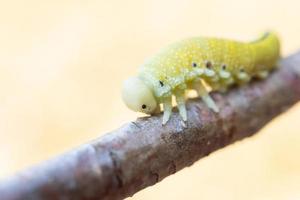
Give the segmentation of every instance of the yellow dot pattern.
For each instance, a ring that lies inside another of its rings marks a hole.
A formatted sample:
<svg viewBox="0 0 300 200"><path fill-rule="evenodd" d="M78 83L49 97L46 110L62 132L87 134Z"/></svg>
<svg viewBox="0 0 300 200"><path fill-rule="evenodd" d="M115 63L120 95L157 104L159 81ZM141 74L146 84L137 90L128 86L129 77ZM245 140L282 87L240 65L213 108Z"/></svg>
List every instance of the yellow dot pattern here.
<svg viewBox="0 0 300 200"><path fill-rule="evenodd" d="M141 66L139 76L148 84L152 87L156 97L161 97L171 95L174 90L179 87L185 89L188 82L193 81L196 77L201 78L209 85L227 86L227 83L239 82L238 76L241 71L251 77L255 76L262 71L269 71L275 66L280 54L279 38L273 33L266 33L258 40L248 43L216 38L210 38L198 37L186 39L170 45L160 51ZM232 80L228 80L224 81L219 75L221 70L225 70L231 74ZM215 72L213 77L207 77L202 73L208 66L210 70ZM208 61L211 65L207 65Z"/></svg>

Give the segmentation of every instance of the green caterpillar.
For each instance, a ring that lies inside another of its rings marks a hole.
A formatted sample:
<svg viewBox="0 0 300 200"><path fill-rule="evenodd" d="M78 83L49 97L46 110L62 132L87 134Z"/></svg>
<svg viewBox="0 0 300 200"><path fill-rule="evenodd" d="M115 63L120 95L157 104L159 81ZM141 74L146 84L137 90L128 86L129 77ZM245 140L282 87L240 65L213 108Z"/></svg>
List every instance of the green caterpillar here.
<svg viewBox="0 0 300 200"><path fill-rule="evenodd" d="M138 76L130 78L124 82L122 92L122 97L126 105L134 111L150 114L160 111L160 104L163 105L164 112L162 124L166 124L170 117L172 112L172 95L175 96L180 115L185 122L187 119L187 114L185 104L185 90L190 89L194 89L212 111L218 112L218 107L210 96L208 91L207 85L211 90L224 91L233 84L241 85L249 82L254 77L263 78L267 77L268 73L275 67L280 55L280 47L279 40L276 34L272 32L268 32L255 41L247 43L223 39L198 37L186 39L170 45L151 58L140 67Z"/></svg>

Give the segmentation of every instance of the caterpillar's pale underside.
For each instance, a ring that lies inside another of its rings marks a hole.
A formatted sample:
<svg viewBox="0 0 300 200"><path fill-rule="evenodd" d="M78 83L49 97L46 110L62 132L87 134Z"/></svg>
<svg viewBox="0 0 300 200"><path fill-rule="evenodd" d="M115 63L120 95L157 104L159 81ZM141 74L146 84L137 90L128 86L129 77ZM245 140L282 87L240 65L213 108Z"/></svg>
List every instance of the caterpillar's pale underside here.
<svg viewBox="0 0 300 200"><path fill-rule="evenodd" d="M150 114L158 112L161 104L163 105L164 114L162 123L166 124L170 117L172 112L172 96L175 96L180 115L185 122L188 119L185 104L185 91L188 89L194 89L210 109L216 112L219 110L213 99L209 96L207 85L214 91L226 91L228 87L234 84L240 85L248 83L254 77L263 78L267 77L268 73L275 67L280 55L280 47L279 40L276 34L272 32L267 32L257 40L247 43L223 39L198 37L186 39L170 45L163 49L157 54L145 62L140 68L138 76L130 78L124 82L122 93L122 97L126 105L134 111Z"/></svg>

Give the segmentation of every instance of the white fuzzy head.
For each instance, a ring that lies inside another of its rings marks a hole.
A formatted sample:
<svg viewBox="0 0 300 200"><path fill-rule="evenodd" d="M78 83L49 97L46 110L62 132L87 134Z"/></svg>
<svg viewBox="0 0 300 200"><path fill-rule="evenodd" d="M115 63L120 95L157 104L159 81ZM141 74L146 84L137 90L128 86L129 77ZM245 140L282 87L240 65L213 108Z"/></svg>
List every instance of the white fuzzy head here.
<svg viewBox="0 0 300 200"><path fill-rule="evenodd" d="M127 107L134 111L143 113L150 114L154 113L158 105L152 91L142 80L137 77L132 77L124 81L122 91L122 98L125 103Z"/></svg>

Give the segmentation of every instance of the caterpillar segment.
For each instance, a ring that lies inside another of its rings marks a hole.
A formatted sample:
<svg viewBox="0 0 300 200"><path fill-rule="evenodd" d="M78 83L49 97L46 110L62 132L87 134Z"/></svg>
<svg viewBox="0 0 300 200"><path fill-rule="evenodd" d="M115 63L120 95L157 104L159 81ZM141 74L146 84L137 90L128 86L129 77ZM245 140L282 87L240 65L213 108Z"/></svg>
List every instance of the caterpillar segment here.
<svg viewBox="0 0 300 200"><path fill-rule="evenodd" d="M179 113L184 122L188 119L185 103L185 90L196 90L199 96L210 109L217 113L219 108L209 94L210 91L217 91L226 92L232 84L241 85L245 85L254 77L263 79L267 77L270 71L275 67L280 55L280 49L279 40L276 34L272 32L264 33L259 39L249 43L223 39L198 37L186 39L170 45L163 49L147 61L140 67L138 75L130 78L124 82L122 92L122 97L126 105L134 111L152 114L158 111L161 103L164 111L162 125L167 123L172 114L172 96L175 96Z"/></svg>

